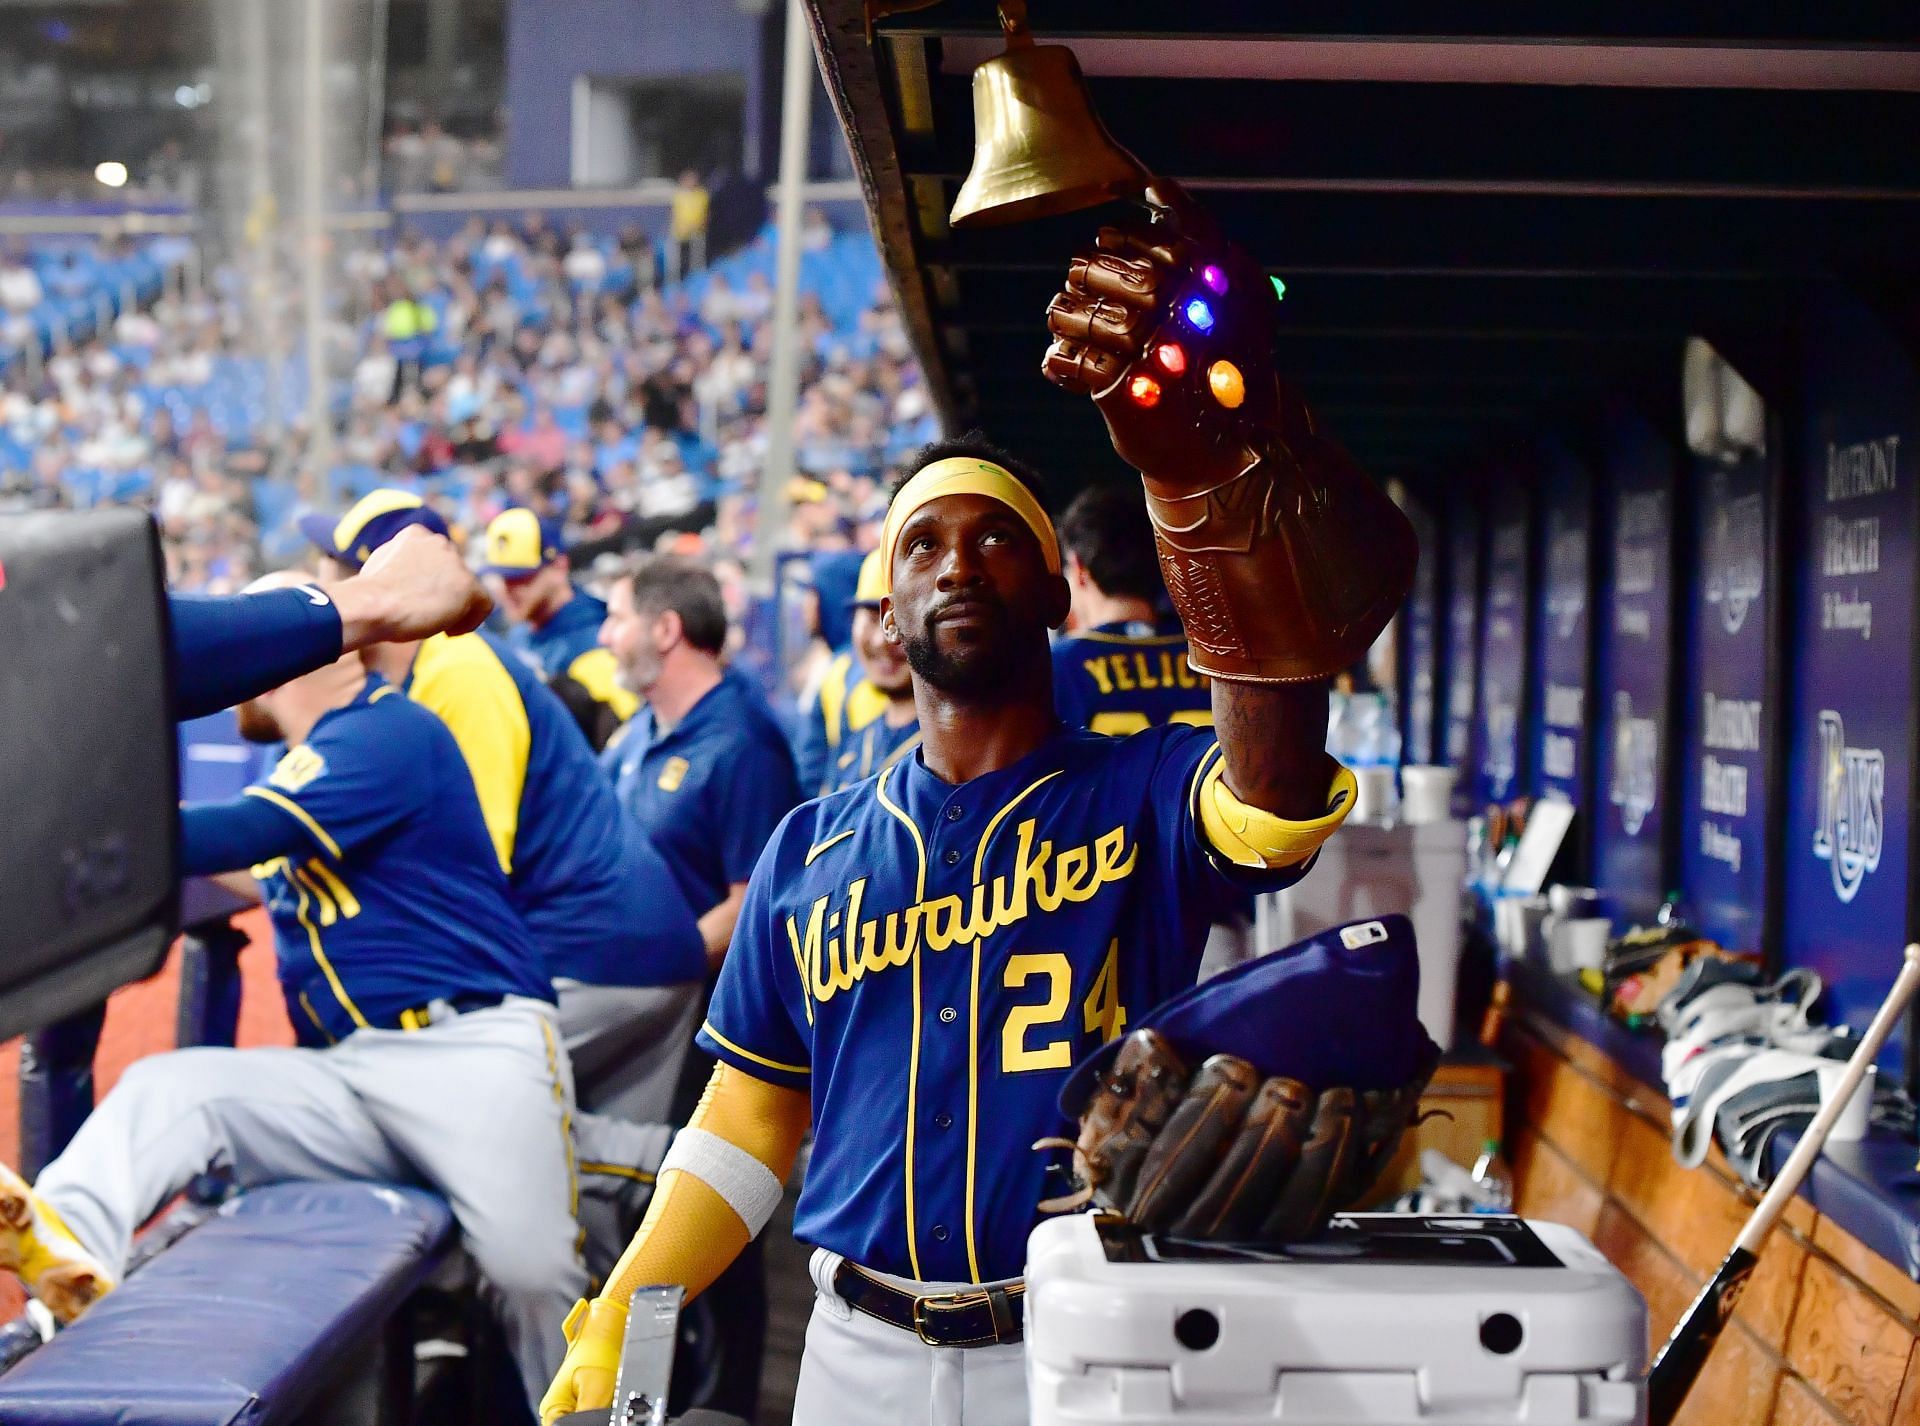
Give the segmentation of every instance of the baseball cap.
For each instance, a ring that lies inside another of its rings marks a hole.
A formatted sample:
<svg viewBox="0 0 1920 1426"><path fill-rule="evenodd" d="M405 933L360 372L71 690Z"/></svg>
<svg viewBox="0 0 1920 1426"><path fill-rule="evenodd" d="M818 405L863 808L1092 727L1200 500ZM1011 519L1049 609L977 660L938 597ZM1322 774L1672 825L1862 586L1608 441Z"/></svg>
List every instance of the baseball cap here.
<svg viewBox="0 0 1920 1426"><path fill-rule="evenodd" d="M1418 1019L1419 964L1413 927L1405 915L1388 915L1329 928L1277 952L1240 964L1177 995L1139 1017L1138 1025L1157 1030L1196 1068L1205 1057L1222 1052L1245 1058L1262 1076L1285 1075L1318 1090L1339 1086L1361 1090L1398 1088L1435 1066L1441 1053ZM1058 1101L1069 1118L1077 1118L1098 1080L1119 1053L1118 1038L1082 1060L1071 1072Z"/></svg>
<svg viewBox="0 0 1920 1426"><path fill-rule="evenodd" d="M531 509L516 507L502 512L489 523L486 530L483 572L499 576L510 581L528 577L563 554L561 528L557 522L542 519Z"/></svg>
<svg viewBox="0 0 1920 1426"><path fill-rule="evenodd" d="M881 550L877 548L868 553L861 562L857 577L855 590L850 603L853 607L877 607L886 592Z"/></svg>
<svg viewBox="0 0 1920 1426"><path fill-rule="evenodd" d="M442 536L450 535L446 521L417 495L396 489L382 487L361 498L338 521L318 512L306 514L297 521L301 533L323 554L357 568L364 564L373 552L408 526L417 525Z"/></svg>

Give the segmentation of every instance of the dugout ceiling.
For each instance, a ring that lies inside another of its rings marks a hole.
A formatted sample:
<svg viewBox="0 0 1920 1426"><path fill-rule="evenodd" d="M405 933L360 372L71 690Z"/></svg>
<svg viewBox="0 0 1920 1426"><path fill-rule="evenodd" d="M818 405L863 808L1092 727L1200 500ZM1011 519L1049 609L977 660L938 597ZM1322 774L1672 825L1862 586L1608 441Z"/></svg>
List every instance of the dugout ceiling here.
<svg viewBox="0 0 1920 1426"><path fill-rule="evenodd" d="M1432 480L1518 430L1583 413L1618 393L1677 425L1682 342L1705 334L1765 392L1790 370L1794 323L1806 285L1834 275L1902 314L1920 261L1920 13L1904 4L1797 3L1754 7L1690 0L1661 5L1224 0L1206 6L1150 0L1030 0L1035 38L1074 46L1104 122L1152 170L1181 179L1287 285L1280 359L1328 424L1376 474ZM1074 252L1110 214L1101 209L1014 227L952 232L945 218L972 158L971 69L1001 50L992 0L945 0L913 10L862 0L806 0L828 89L847 133L889 271L942 412L953 427L976 423L1069 482L1119 472L1093 407L1041 379L1045 306Z"/></svg>

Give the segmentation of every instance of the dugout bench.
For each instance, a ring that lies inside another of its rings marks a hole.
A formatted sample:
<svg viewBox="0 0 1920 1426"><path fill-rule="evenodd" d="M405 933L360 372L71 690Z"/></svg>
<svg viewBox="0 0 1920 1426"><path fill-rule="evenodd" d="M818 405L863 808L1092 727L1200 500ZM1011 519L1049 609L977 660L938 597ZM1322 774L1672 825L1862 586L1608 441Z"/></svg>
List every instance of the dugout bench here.
<svg viewBox="0 0 1920 1426"><path fill-rule="evenodd" d="M24 1323L13 1324L12 1366L0 1375L0 1424L15 1426L389 1426L445 1420L519 1426L525 1419L517 1382L466 1288L470 1273L445 1202L420 1189L360 1183L291 1183L257 1188L219 1204L220 1186L207 1182L144 1235L127 1279L71 1327L40 1347ZM31 1175L62 1150L94 1103L92 1063L105 1013L96 1008L30 1034L23 1048L21 1110L23 1165ZM240 997L239 954L247 940L227 918L243 904L209 881L185 885L177 1045L234 1044ZM467 1343L485 1346L498 1371L470 1370L454 1353L440 1359L440 1370L416 1369L415 1342L424 1334L442 1336L450 1321Z"/></svg>

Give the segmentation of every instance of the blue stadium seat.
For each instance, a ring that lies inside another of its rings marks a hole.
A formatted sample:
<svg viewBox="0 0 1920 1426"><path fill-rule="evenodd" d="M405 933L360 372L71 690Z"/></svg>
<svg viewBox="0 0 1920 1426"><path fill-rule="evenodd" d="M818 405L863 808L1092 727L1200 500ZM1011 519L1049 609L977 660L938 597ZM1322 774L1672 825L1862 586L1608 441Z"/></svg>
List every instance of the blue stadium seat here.
<svg viewBox="0 0 1920 1426"><path fill-rule="evenodd" d="M443 1200L417 1189L353 1183L276 1185L248 1192L144 1266L73 1325L0 1378L0 1420L11 1426L269 1426L297 1421L311 1404L357 1369L363 1371L383 1331L454 1239L451 1215Z"/></svg>

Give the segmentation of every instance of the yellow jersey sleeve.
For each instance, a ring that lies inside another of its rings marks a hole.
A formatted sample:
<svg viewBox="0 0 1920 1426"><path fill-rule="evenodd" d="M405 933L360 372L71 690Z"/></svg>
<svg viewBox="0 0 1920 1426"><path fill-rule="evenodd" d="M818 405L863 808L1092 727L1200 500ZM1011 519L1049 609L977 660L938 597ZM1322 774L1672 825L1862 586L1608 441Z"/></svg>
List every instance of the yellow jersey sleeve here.
<svg viewBox="0 0 1920 1426"><path fill-rule="evenodd" d="M622 723L631 718L638 708L640 699L636 695L620 686L617 680L617 664L611 652L603 648L595 648L582 653L572 661L566 672L585 689L594 700L612 709Z"/></svg>
<svg viewBox="0 0 1920 1426"><path fill-rule="evenodd" d="M511 873L521 798L524 790L531 744L528 714L512 677L483 639L476 635L449 636L441 634L424 641L416 657L408 696L440 717L454 735L468 766L502 870Z"/></svg>

